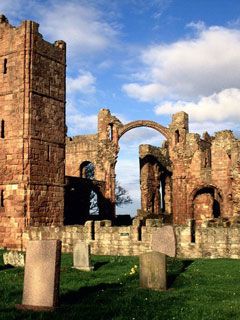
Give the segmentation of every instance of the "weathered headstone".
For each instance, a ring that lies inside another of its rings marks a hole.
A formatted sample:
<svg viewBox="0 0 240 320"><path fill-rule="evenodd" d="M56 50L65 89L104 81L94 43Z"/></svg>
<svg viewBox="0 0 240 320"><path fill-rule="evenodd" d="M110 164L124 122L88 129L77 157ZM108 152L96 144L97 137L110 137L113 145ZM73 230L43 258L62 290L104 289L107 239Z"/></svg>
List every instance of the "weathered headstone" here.
<svg viewBox="0 0 240 320"><path fill-rule="evenodd" d="M14 251L8 251L3 254L3 259L4 265L10 265L16 267L24 267L24 254L22 252Z"/></svg>
<svg viewBox="0 0 240 320"><path fill-rule="evenodd" d="M143 288L147 288L155 290L163 291L166 290L167 286L166 263L166 255L158 252L146 252L148 253L141 254L139 258L140 258L140 286Z"/></svg>
<svg viewBox="0 0 240 320"><path fill-rule="evenodd" d="M26 252L26 259L24 277L24 284L22 304L16 307L22 309L43 310L52 310L58 306L59 288L60 265L61 255L61 241L57 240L39 240L35 241L29 241Z"/></svg>
<svg viewBox="0 0 240 320"><path fill-rule="evenodd" d="M73 250L73 268L75 268L84 271L92 271L93 269L92 265L91 267L90 256L90 245L84 242L79 240L74 243Z"/></svg>
<svg viewBox="0 0 240 320"><path fill-rule="evenodd" d="M175 257L176 255L176 240L173 227L171 226L164 226L160 228L157 228L159 229L153 231L152 236L152 251L158 252L168 255L166 256Z"/></svg>

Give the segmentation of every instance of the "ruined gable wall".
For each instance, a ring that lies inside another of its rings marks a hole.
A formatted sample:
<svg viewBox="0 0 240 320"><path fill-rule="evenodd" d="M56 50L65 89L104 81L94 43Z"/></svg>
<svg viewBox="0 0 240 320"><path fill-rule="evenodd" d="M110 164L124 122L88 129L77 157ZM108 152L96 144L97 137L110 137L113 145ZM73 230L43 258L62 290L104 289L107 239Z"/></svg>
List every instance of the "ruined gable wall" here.
<svg viewBox="0 0 240 320"><path fill-rule="evenodd" d="M97 133L92 135L86 135L76 136L72 138L66 138L66 176L70 176L79 177L80 175L80 166L83 162L87 161L92 162L95 168L97 167L98 149L98 144Z"/></svg>

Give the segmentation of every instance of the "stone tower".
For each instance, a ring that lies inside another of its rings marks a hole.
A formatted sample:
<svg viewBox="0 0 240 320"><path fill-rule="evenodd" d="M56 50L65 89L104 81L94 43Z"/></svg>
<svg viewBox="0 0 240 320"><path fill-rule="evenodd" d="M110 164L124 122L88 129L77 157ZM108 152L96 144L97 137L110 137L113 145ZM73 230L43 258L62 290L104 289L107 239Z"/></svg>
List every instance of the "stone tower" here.
<svg viewBox="0 0 240 320"><path fill-rule="evenodd" d="M24 229L29 226L50 225L61 225L63 221L64 199L64 168L65 146L65 94L66 46L63 41L57 41L53 44L46 42L38 31L39 24L31 21L23 21L19 27L14 27L8 23L7 18L3 14L0 18L0 247L11 248L22 248L21 236Z"/></svg>

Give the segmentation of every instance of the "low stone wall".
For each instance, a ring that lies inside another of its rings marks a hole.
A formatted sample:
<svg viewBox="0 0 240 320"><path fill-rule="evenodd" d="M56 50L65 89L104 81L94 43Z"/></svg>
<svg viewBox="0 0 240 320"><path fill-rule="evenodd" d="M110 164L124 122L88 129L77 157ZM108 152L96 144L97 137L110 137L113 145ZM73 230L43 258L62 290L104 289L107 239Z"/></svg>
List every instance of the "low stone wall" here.
<svg viewBox="0 0 240 320"><path fill-rule="evenodd" d="M111 226L111 221L106 220L102 221L87 221L84 226L77 225L73 226L53 227L32 227L26 230L23 235L24 248L29 240L61 239L62 243L63 252L72 252L74 240L83 240L87 242L91 245L91 253L101 255L137 255L151 250L152 231L163 226L159 220L148 219L145 226L140 227L138 221L134 221L132 226L121 227ZM196 227L195 236L195 243L191 243L191 230L190 226L175 226L175 231L177 242L177 256L183 258L199 258L203 257L210 258L240 258L240 225L210 226L208 224Z"/></svg>
<svg viewBox="0 0 240 320"><path fill-rule="evenodd" d="M230 225L209 225L207 223L204 225L196 227L195 238L195 243L191 243L191 230L190 226L175 227L175 232L177 239L177 253L178 257L187 258L227 258L240 259L240 225L236 224Z"/></svg>
<svg viewBox="0 0 240 320"><path fill-rule="evenodd" d="M57 227L33 227L26 229L23 235L23 244L25 248L28 240L60 239L62 242L62 248L64 252L72 252L74 240L83 240L91 244L91 251L93 254L106 255L137 255L150 250L150 247L153 228L161 227L162 223L158 220L146 220L146 226L140 227L138 221L134 221L132 226L123 226L119 227L115 226L111 226L111 221L107 220L99 221L87 221L84 226L80 225Z"/></svg>

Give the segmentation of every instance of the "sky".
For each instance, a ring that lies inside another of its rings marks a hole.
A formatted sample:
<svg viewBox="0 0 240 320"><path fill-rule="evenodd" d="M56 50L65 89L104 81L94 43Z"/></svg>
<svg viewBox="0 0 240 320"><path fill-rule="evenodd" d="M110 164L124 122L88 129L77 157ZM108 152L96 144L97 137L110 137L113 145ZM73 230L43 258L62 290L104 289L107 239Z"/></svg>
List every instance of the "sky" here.
<svg viewBox="0 0 240 320"><path fill-rule="evenodd" d="M77 0L0 0L0 12L6 15L12 25L18 26L21 20L34 20L40 24L40 31L45 39L49 41L64 40L67 44L67 123L69 136L97 133L97 114L100 108L107 108L124 123L136 120L154 120L167 127L171 120L171 115L182 110L189 114L190 131L200 133L207 131L212 134L219 130L230 129L239 135L240 124L240 0ZM125 134L120 141L120 150L117 166L117 178L128 191L134 201L132 205L122 208L119 213L134 214L140 206L138 145L142 143L160 146L164 138L159 133L151 129L137 128Z"/></svg>

